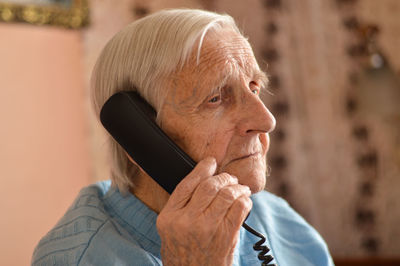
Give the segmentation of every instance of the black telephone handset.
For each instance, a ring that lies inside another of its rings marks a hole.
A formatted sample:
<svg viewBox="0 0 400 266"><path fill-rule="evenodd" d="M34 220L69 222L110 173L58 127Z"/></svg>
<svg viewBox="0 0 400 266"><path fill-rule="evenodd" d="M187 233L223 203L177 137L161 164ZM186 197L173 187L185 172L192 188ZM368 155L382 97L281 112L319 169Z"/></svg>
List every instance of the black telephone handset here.
<svg viewBox="0 0 400 266"><path fill-rule="evenodd" d="M171 194L180 181L194 169L196 163L167 136L155 122L156 114L154 110L137 92L131 91L122 91L111 96L106 102L102 108L100 114L101 123L110 134L123 148L138 165L162 187ZM258 258L263 261L261 265L268 265L272 266L275 264L267 264L274 259L271 255L265 255L269 252L269 248L265 245L261 245L265 242L265 237L256 231L245 223L243 223L243 227L251 233L261 238L254 246L254 250L259 251Z"/></svg>
<svg viewBox="0 0 400 266"><path fill-rule="evenodd" d="M111 135L124 149L138 165L162 187L170 194L171 194L179 182L192 171L196 164L193 160L172 141L159 127L155 122L156 113L152 107L135 92L131 91L124 91L113 95L104 105L100 114L100 119L103 125Z"/></svg>

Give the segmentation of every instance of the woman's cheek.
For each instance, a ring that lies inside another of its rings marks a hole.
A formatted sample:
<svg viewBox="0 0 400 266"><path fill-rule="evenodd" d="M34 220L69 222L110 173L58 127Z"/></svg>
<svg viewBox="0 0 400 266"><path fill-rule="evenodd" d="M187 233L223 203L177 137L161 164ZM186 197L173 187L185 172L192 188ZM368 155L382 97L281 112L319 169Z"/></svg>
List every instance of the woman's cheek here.
<svg viewBox="0 0 400 266"><path fill-rule="evenodd" d="M264 155L268 152L269 146L269 134L267 133L262 133L264 134L260 134L259 138L263 151Z"/></svg>
<svg viewBox="0 0 400 266"><path fill-rule="evenodd" d="M208 147L213 145L209 145L210 139L209 131L203 128L200 123L196 123L192 120L185 123L185 126L179 134L179 138L175 140L188 155L194 160L198 162L204 158L207 157L207 153Z"/></svg>
<svg viewBox="0 0 400 266"><path fill-rule="evenodd" d="M229 136L220 132L218 126L214 125L202 130L196 139L197 141L192 146L195 147L200 160L210 156L215 158L218 164L222 161L225 156L227 148L229 141Z"/></svg>

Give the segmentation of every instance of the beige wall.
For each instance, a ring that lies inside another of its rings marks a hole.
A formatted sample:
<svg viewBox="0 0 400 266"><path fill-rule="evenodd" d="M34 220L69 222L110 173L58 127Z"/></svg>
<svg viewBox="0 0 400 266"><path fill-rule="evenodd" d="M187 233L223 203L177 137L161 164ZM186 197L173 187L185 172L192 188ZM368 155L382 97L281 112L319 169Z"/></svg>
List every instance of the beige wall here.
<svg viewBox="0 0 400 266"><path fill-rule="evenodd" d="M2 191L0 195L0 208L2 212L0 222L0 248L1 252L0 265L29 265L33 249L39 240L57 221L69 206L81 187L89 182L88 145L88 131L85 102L86 91L84 86L81 37L79 32L45 27L37 27L24 24L15 25L2 23L0 27L0 93L0 162Z"/></svg>

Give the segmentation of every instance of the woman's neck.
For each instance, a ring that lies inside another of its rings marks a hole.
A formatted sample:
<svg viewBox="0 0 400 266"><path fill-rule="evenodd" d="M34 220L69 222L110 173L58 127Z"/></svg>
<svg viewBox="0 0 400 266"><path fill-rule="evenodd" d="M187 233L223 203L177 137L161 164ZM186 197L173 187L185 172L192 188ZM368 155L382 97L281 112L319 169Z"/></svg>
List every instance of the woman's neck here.
<svg viewBox="0 0 400 266"><path fill-rule="evenodd" d="M147 206L158 214L162 210L168 200L170 195L159 185L152 178L142 171L140 170L138 175L134 177L135 183L135 187L131 188L130 191L133 194Z"/></svg>

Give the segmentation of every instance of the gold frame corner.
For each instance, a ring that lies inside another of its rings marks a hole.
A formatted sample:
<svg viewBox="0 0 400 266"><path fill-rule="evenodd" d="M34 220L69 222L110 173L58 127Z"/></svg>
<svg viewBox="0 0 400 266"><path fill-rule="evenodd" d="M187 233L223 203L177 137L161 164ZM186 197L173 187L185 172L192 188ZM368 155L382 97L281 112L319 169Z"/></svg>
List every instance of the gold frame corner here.
<svg viewBox="0 0 400 266"><path fill-rule="evenodd" d="M78 29L87 26L89 23L89 8L87 0L73 0L70 8L64 8L55 4L49 5L43 5L43 6L31 4L17 4L0 2L0 22L19 23L27 23L35 25L45 25L56 26L71 29Z"/></svg>

